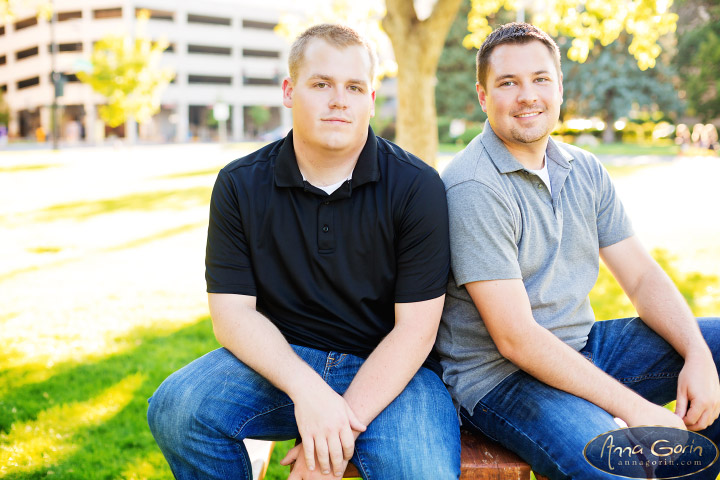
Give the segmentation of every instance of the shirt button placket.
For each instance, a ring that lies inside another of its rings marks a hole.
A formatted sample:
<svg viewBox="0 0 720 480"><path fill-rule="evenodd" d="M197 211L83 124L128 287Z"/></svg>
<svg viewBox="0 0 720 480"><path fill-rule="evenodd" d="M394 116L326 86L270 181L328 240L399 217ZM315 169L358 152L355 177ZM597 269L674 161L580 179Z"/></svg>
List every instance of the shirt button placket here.
<svg viewBox="0 0 720 480"><path fill-rule="evenodd" d="M331 202L327 201L322 201L318 207L318 225L319 229L318 236L318 250L327 252L334 249L335 239L333 224L333 209Z"/></svg>

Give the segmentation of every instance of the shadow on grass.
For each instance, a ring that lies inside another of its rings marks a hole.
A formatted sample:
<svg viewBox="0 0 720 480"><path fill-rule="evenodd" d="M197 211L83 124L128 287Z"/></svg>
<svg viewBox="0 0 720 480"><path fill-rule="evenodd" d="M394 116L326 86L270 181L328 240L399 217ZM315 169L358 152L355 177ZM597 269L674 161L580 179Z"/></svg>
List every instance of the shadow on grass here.
<svg viewBox="0 0 720 480"><path fill-rule="evenodd" d="M122 211L150 211L160 209L171 209L180 210L190 207L209 204L212 187L202 186L184 189L134 193L122 196L100 200L72 202L55 205L32 213L35 219L41 221L48 221L66 219L86 219L93 216Z"/></svg>
<svg viewBox="0 0 720 480"><path fill-rule="evenodd" d="M169 374L198 357L218 347L208 318L202 318L196 323L171 333L148 329L135 331L125 338L134 348L90 363L60 365L54 368L52 376L46 380L9 389L0 394L0 458L8 450L18 467L8 461L0 470L0 479L45 478L51 471L54 478L72 479L141 478L171 478L171 474L150 433L146 421L147 399ZM89 421L79 416L76 426L62 427L73 414L74 407L93 403L95 410L101 410L98 421ZM38 435L50 436L49 443L35 442L33 438L21 441L25 432L34 428ZM112 391L119 388L124 396L111 396ZM38 372L26 370L23 374L32 376ZM2 374L19 375L17 371Z"/></svg>

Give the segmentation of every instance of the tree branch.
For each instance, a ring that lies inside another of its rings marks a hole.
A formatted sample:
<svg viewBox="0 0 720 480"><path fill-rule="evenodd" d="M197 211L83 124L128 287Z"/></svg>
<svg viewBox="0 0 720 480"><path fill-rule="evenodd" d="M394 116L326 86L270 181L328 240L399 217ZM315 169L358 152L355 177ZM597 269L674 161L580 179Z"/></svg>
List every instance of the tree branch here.
<svg viewBox="0 0 720 480"><path fill-rule="evenodd" d="M426 20L427 28L432 29L440 29L444 31L447 31L457 15L462 0L437 0L434 6L431 14Z"/></svg>
<svg viewBox="0 0 720 480"><path fill-rule="evenodd" d="M418 23L418 19L413 0L386 0L386 14L382 21L382 27L391 38L396 35L403 36L410 30L412 25Z"/></svg>

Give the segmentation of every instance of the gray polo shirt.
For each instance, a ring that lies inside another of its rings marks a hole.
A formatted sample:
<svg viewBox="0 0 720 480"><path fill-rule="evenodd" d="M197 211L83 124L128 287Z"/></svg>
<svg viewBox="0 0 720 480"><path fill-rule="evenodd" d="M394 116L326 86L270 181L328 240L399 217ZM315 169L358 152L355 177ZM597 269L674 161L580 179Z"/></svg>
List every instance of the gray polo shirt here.
<svg viewBox="0 0 720 480"><path fill-rule="evenodd" d="M577 351L583 348L595 318L587 295L597 279L599 264L599 249L616 243L633 235L632 227L607 172L595 156L579 148L550 140L546 152L552 195L539 176L530 172L513 157L486 121L484 131L453 159L442 175L447 194L450 222L451 274L436 345L444 371L443 377L456 403L472 412L477 402L505 378L518 368L499 354L464 284L477 281L503 279L522 279L528 294L535 320Z"/></svg>

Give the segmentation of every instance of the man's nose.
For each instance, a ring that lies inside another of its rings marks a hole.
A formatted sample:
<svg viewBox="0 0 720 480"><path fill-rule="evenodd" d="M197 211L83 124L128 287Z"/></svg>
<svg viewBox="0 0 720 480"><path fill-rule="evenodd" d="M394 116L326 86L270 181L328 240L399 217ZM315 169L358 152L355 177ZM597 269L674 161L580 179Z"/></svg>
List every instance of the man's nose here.
<svg viewBox="0 0 720 480"><path fill-rule="evenodd" d="M538 95L535 87L533 83L527 84L521 86L518 95L518 103L535 103L538 99Z"/></svg>
<svg viewBox="0 0 720 480"><path fill-rule="evenodd" d="M333 93L330 100L330 108L344 109L347 108L347 92L342 88L337 88L333 90Z"/></svg>

